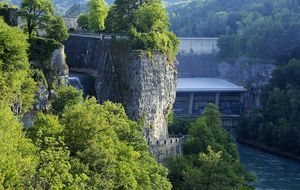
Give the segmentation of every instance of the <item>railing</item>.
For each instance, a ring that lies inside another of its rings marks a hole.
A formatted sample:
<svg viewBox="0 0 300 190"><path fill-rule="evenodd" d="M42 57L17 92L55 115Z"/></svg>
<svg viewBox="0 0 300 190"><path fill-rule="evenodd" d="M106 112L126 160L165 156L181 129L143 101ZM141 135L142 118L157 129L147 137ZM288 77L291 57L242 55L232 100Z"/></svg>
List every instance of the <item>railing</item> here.
<svg viewBox="0 0 300 190"><path fill-rule="evenodd" d="M161 145L176 144L180 144L186 140L189 136L180 136L182 137L176 136L172 137L171 135L171 138L166 139L154 140L148 140L148 145L152 145L154 146Z"/></svg>
<svg viewBox="0 0 300 190"><path fill-rule="evenodd" d="M105 39L109 40L113 39L120 40L128 40L129 38L129 36L125 34L121 33L100 33L84 32L75 31L73 32L68 33L72 36L78 36L95 37L101 39Z"/></svg>

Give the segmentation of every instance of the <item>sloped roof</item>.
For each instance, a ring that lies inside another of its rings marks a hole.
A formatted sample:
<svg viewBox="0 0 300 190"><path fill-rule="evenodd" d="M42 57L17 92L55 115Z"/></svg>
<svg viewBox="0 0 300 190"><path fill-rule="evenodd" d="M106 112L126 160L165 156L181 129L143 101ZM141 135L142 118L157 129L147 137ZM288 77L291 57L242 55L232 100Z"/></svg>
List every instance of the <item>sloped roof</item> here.
<svg viewBox="0 0 300 190"><path fill-rule="evenodd" d="M243 92L247 90L242 86L240 86L225 80L216 78L179 78L178 81L177 88L176 92Z"/></svg>

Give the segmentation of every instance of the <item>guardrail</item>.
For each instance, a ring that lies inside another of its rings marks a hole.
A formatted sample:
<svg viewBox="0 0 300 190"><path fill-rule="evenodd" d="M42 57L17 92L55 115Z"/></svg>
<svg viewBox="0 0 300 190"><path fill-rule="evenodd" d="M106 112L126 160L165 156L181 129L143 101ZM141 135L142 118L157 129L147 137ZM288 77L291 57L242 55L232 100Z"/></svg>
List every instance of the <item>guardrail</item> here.
<svg viewBox="0 0 300 190"><path fill-rule="evenodd" d="M130 39L128 35L120 33L100 33L84 32L70 32L69 35L74 36L80 36L89 37L93 37L101 39L114 40L112 39L119 40L126 40Z"/></svg>
<svg viewBox="0 0 300 190"><path fill-rule="evenodd" d="M188 136L184 136L178 137L180 136L174 136L172 139L172 137L167 139L153 140L148 140L148 145L163 145L174 144L178 144L183 142L188 138L190 137Z"/></svg>

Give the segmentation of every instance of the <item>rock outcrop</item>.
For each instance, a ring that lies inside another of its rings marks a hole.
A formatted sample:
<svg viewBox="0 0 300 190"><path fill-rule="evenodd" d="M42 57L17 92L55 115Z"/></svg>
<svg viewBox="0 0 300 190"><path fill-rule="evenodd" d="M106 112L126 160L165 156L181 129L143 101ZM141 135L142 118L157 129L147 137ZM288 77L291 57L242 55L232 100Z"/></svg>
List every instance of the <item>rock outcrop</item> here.
<svg viewBox="0 0 300 190"><path fill-rule="evenodd" d="M47 108L48 100L49 96L52 92L54 86L66 86L68 85L68 81L69 69L67 64L66 63L66 56L64 46L61 46L55 49L54 49L50 56L45 59L35 60L31 60L31 65L42 70L45 76L46 81L40 81L39 88L39 89L36 93L36 98L35 96L36 101L34 107L34 109L39 110L46 110Z"/></svg>
<svg viewBox="0 0 300 190"><path fill-rule="evenodd" d="M66 59L65 50L64 46L63 46L59 48L54 50L53 54L52 52L50 67L53 68L55 74L58 80L58 83L61 85L66 85L68 84L68 80L69 70L68 66L66 63Z"/></svg>
<svg viewBox="0 0 300 190"><path fill-rule="evenodd" d="M167 116L172 107L175 100L177 77L177 62L173 63L169 63L166 56L158 53L152 55L151 59L142 51L135 51L131 50L125 45L115 41L98 39L100 38L87 37L71 36L69 40L65 42L67 57L67 61L71 71L88 73L94 76L95 80L95 86L97 98L100 102L110 100L114 102L118 102L123 104L130 119L136 120L143 119L145 125L144 130L144 134L147 138L154 139L164 139L168 138L167 123Z"/></svg>
<svg viewBox="0 0 300 190"><path fill-rule="evenodd" d="M245 103L246 109L256 108L260 106L260 97L261 87L262 87L269 83L272 76L272 72L276 69L276 63L272 61L253 60L246 58L238 58L235 62L231 63L225 62L224 61L217 64L217 69L218 77L225 79L244 86L247 90L247 93L245 93Z"/></svg>

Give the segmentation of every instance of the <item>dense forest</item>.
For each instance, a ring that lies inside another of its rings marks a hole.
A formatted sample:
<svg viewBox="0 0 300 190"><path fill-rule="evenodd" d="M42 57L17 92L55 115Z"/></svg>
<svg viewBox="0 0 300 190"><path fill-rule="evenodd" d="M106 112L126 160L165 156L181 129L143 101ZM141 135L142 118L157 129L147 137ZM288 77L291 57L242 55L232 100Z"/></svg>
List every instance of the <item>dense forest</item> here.
<svg viewBox="0 0 300 190"><path fill-rule="evenodd" d="M294 57L299 58L300 45L300 2L297 0L206 0L194 1L185 6L174 9L169 12L171 24L171 29L177 36L202 37L221 37L219 41L219 46L221 50L219 55L223 58L233 57L237 57L245 55L252 58L273 59L281 62L285 62Z"/></svg>
<svg viewBox="0 0 300 190"><path fill-rule="evenodd" d="M238 137L247 140L272 147L282 151L291 153L298 156L300 155L300 119L299 115L300 109L300 61L293 59L286 65L281 66L273 72L273 76L270 82L262 91L261 98L261 108L252 112L247 116L244 117L241 123L241 126L238 131Z"/></svg>
<svg viewBox="0 0 300 190"><path fill-rule="evenodd" d="M79 4L86 5L88 2L88 0L53 0L53 3L58 13L63 15L67 10L75 4ZM187 0L180 1L182 0L165 0L167 1L162 1L168 6L179 4L186 1ZM21 4L21 0L2 0L7 3L11 3L15 5L19 5ZM106 0L106 3L110 5L112 5L113 4L115 0Z"/></svg>

